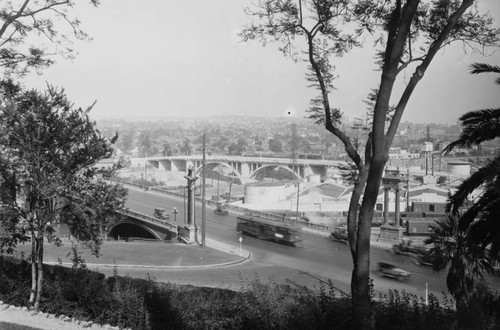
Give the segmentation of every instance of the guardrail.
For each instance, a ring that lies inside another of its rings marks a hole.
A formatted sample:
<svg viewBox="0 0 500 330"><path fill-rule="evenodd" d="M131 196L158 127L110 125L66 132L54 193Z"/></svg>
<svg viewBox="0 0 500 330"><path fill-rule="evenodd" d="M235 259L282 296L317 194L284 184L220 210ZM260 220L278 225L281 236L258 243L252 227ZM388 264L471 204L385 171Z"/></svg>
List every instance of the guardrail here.
<svg viewBox="0 0 500 330"><path fill-rule="evenodd" d="M266 219L294 224L304 227L321 231L332 231L334 227L323 225L315 224L302 220L291 219L291 218L278 215L273 213L258 211L235 205L227 204L225 206L228 211L232 211L234 213L247 214L264 218ZM108 179L108 181L140 188L147 191L153 191L171 196L185 198L184 194L149 186L138 184L126 180L114 178L116 179ZM218 202L206 199L206 203L211 206L215 207ZM149 216L140 214L143 216L160 221L162 221ZM196 197L196 199L201 200L201 198ZM132 210L127 212L133 212Z"/></svg>
<svg viewBox="0 0 500 330"><path fill-rule="evenodd" d="M121 214L124 215L139 219L153 224L158 225L165 227L170 230L177 231L177 227L167 221L155 218L151 216L140 213L133 211L123 209L121 210L117 210L116 212Z"/></svg>

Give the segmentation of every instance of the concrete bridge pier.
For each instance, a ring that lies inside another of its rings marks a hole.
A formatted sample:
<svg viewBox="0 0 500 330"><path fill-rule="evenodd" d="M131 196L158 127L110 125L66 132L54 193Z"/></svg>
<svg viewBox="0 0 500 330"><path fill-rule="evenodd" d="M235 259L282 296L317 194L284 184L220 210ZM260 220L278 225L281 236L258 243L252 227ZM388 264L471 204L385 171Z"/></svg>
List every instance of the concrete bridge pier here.
<svg viewBox="0 0 500 330"><path fill-rule="evenodd" d="M188 203L187 210L187 223L178 226L178 235L180 240L186 243L190 244L195 242L196 238L196 230L194 222L195 202L195 198L194 191L197 178L194 174L192 168L188 169L188 175L184 176L187 180L187 192L188 190L187 199Z"/></svg>

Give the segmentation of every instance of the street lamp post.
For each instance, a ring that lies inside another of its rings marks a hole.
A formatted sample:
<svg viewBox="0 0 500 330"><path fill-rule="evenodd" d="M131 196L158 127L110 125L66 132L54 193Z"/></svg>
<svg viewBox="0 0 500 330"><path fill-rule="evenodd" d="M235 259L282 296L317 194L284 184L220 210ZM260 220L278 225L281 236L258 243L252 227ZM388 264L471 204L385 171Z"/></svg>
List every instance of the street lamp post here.
<svg viewBox="0 0 500 330"><path fill-rule="evenodd" d="M242 243L243 239L240 235L239 240L239 254L241 258L242 255Z"/></svg>
<svg viewBox="0 0 500 330"><path fill-rule="evenodd" d="M229 203L231 196L231 190L233 182L232 178L229 184L229 190L227 200Z"/></svg>
<svg viewBox="0 0 500 330"><path fill-rule="evenodd" d="M178 211L176 207L174 207L172 213L173 211L174 218L174 222L176 222L176 218L178 213Z"/></svg>

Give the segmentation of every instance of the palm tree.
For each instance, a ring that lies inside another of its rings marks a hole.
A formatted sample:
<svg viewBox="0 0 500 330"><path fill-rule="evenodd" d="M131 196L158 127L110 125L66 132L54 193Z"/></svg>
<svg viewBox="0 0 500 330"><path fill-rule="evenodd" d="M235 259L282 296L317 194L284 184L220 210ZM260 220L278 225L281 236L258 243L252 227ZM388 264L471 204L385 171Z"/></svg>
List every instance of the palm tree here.
<svg viewBox="0 0 500 330"><path fill-rule="evenodd" d="M450 197L447 207L447 211L454 215L459 217L458 224L460 231L466 233L468 239L475 243L476 247L489 251L491 258L499 260L500 254L500 152L497 156L474 173L461 184L456 192ZM463 128L459 139L447 146L443 152L448 153L456 147L470 147L500 137L500 108L495 109L486 109L468 112L460 118ZM500 67L476 63L472 65L471 73L500 73ZM482 193L477 197L469 208L463 212L464 205L471 194L478 188L482 188ZM496 78L496 83L500 85L500 78Z"/></svg>
<svg viewBox="0 0 500 330"><path fill-rule="evenodd" d="M431 235L424 243L433 245L428 253L433 261L433 270L442 270L449 266L448 274L446 278L447 287L449 291L456 300L456 308L459 313L465 305L465 301L477 281L483 281L482 274L486 271L491 271L491 265L484 249L476 247L468 237L468 232L461 229L459 225L459 216L449 213L448 215L438 220L430 226Z"/></svg>

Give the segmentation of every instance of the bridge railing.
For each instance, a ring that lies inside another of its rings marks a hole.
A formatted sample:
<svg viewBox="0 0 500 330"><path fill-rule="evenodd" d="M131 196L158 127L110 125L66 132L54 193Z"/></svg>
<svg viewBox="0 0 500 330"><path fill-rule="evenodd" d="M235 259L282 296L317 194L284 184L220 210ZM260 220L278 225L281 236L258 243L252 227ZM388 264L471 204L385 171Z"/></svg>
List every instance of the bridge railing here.
<svg viewBox="0 0 500 330"><path fill-rule="evenodd" d="M271 220L280 221L288 223L296 224L303 227L325 232L333 230L333 227L319 224L313 224L307 221L294 219L276 214L267 212L258 211L235 205L226 204L226 209L235 213L254 215L260 217ZM108 181L125 185L134 186L149 191L153 191L171 196L180 197L184 197L183 193L176 192L134 183L126 180L113 178ZM135 213L141 216L158 221L167 222L149 216L131 211L126 211L128 212ZM217 201L207 199L206 203L210 206L216 207ZM196 199L201 200L201 198L196 197Z"/></svg>
<svg viewBox="0 0 500 330"><path fill-rule="evenodd" d="M117 210L117 213L128 216L148 222L157 225L176 231L177 229L176 225L172 224L167 221L155 218L151 216L140 213L133 211L123 209L121 210Z"/></svg>

